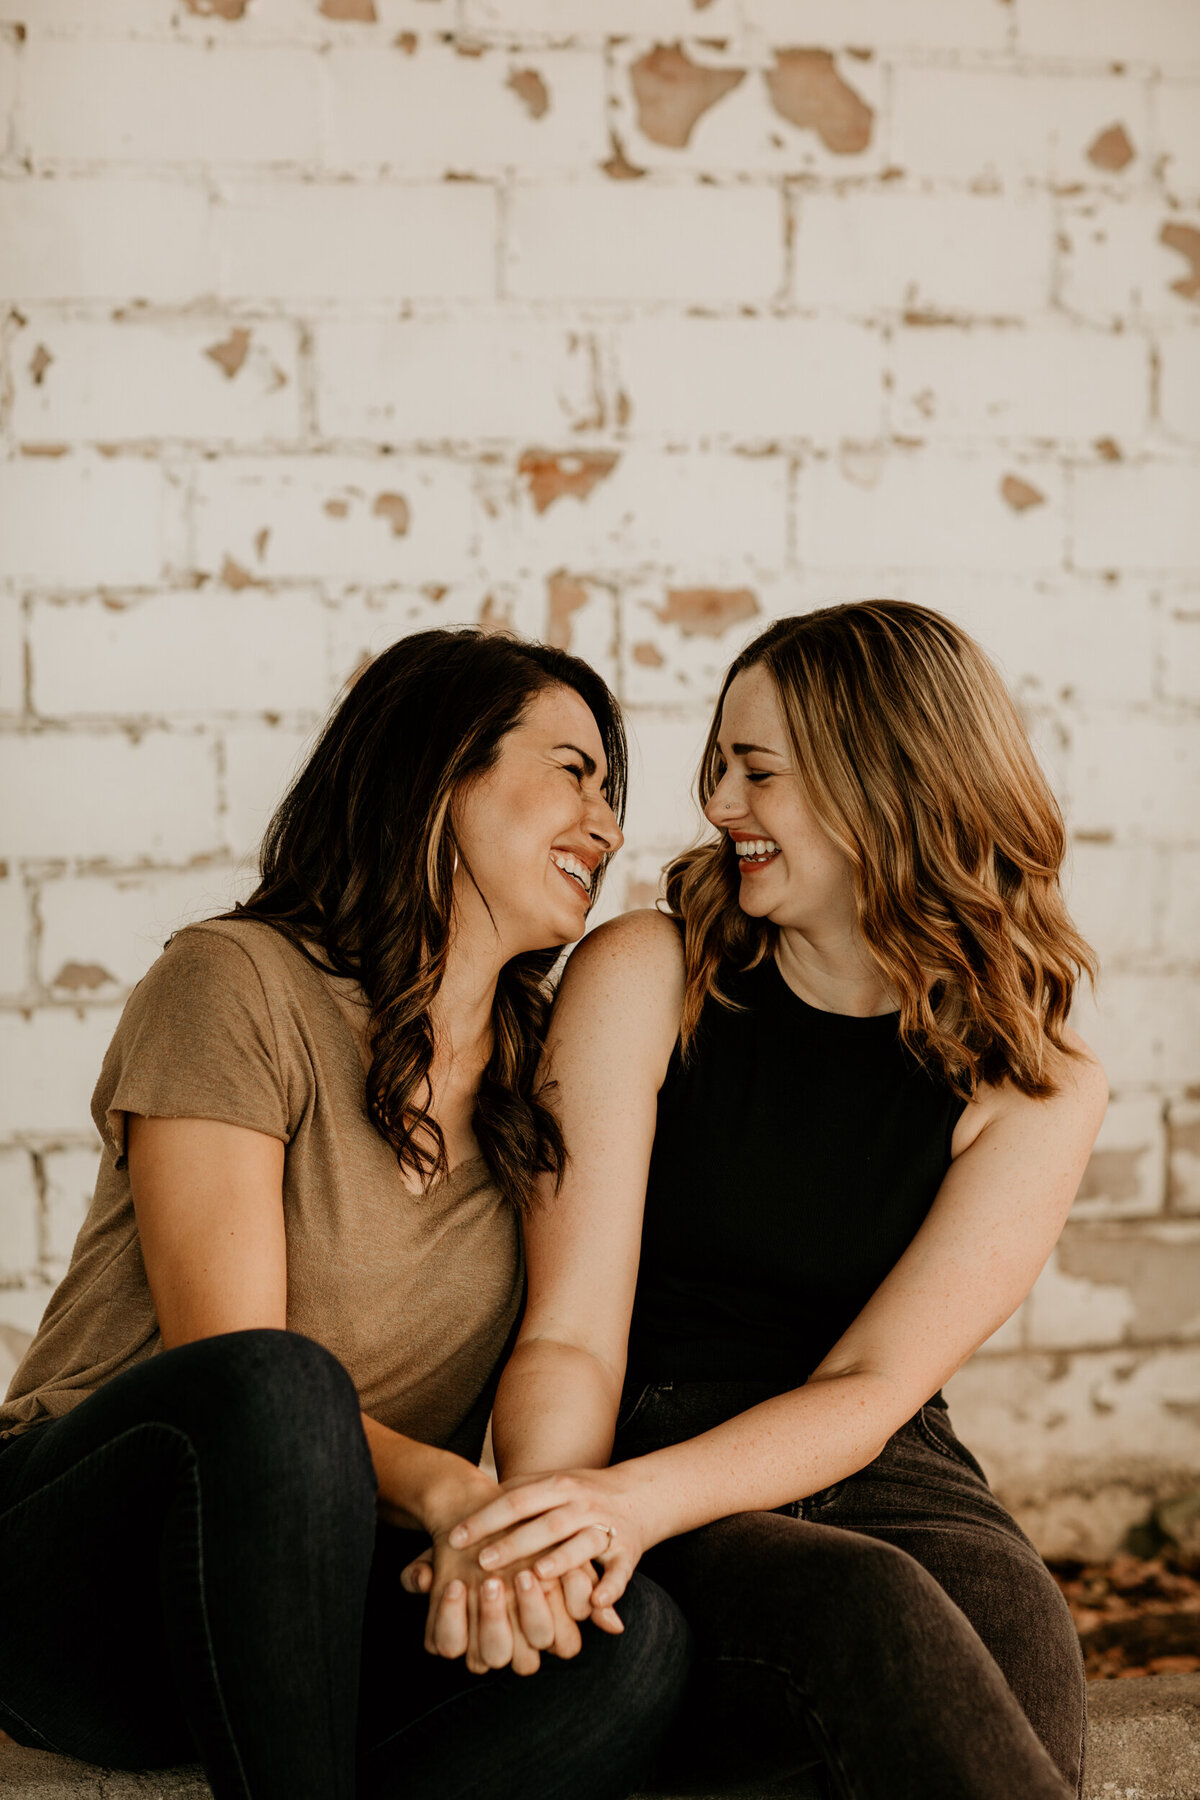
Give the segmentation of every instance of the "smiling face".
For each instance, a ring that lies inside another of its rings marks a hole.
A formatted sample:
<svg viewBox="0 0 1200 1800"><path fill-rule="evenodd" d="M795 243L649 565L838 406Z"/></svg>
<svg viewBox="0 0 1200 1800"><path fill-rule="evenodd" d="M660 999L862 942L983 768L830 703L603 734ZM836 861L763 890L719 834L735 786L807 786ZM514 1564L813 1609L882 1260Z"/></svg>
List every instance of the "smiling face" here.
<svg viewBox="0 0 1200 1800"><path fill-rule="evenodd" d="M740 908L748 914L811 936L844 935L856 926L851 862L825 831L809 801L798 772L775 682L765 665L755 664L736 674L725 695L719 725L720 779L704 810L710 823L727 833L738 859Z"/></svg>
<svg viewBox="0 0 1200 1800"><path fill-rule="evenodd" d="M455 904L461 919L492 929L480 896L487 902L505 959L530 951L577 940L583 934L596 873L603 857L618 850L624 839L607 800L607 770L603 745L594 716L580 695L567 686L554 685L533 696L518 725L502 738L495 763L460 794L453 809L454 829L462 860L455 878Z"/></svg>

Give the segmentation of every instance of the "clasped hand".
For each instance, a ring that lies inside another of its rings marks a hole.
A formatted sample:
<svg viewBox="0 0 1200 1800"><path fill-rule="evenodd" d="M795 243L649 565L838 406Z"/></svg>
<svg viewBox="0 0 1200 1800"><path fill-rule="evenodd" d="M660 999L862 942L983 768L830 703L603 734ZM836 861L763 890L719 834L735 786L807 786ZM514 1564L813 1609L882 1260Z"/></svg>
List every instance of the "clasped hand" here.
<svg viewBox="0 0 1200 1800"><path fill-rule="evenodd" d="M581 1644L577 1621L587 1620L612 1633L623 1629L615 1608L643 1551L634 1513L625 1484L614 1470L581 1470L507 1481L482 1505L447 1531L434 1532L431 1549L405 1569L403 1580L409 1591L430 1594L425 1643L431 1653L449 1657L466 1656L468 1668L477 1672L511 1663L516 1673L531 1673L539 1666L541 1650L568 1657L577 1653Z"/></svg>

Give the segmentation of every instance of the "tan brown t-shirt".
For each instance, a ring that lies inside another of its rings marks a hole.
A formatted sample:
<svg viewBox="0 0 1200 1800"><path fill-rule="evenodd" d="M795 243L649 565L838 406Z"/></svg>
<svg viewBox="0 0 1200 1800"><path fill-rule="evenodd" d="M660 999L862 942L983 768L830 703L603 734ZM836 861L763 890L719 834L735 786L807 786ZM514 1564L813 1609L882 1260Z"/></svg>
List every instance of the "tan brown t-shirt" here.
<svg viewBox="0 0 1200 1800"><path fill-rule="evenodd" d="M125 1114L212 1119L252 1128L285 1142L283 1197L287 1251L287 1327L325 1345L349 1371L367 1414L407 1435L475 1457L482 1442L494 1372L519 1311L524 1280L519 1222L499 1192L482 1157L464 1164L423 1196L408 1191L391 1148L368 1121L360 1047L327 978L271 926L250 919L197 924L179 933L132 993L108 1051L91 1107L104 1146L95 1194L66 1273L0 1408L0 1437L67 1411L98 1386L162 1348L142 1258L125 1155Z"/></svg>

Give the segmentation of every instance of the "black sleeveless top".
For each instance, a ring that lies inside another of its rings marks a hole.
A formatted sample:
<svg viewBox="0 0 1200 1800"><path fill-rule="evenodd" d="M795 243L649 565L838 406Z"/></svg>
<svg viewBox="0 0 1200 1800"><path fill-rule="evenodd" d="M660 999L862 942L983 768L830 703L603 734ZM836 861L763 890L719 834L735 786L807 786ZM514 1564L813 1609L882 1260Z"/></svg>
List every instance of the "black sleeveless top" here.
<svg viewBox="0 0 1200 1800"><path fill-rule="evenodd" d="M898 1014L861 1018L815 1010L792 992L770 957L753 972L727 975L722 987L746 1009L737 1012L709 999L687 1062L676 1044L659 1097L629 1351L630 1372L642 1381L760 1379L800 1385L833 1346L905 1250L927 1213L950 1162L950 1140L964 1103L945 1082L926 1072L898 1040Z"/></svg>

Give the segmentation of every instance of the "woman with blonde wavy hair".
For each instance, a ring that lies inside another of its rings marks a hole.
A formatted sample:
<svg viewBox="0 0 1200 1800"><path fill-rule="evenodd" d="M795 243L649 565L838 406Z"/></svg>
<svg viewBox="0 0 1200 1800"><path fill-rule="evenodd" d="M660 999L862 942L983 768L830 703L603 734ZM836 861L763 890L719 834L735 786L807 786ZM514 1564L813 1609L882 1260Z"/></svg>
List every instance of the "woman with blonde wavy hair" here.
<svg viewBox="0 0 1200 1800"><path fill-rule="evenodd" d="M530 1217L528 1311L497 1399L493 1429L504 1490L451 1536L496 1571L520 1555L570 1586L590 1562L604 1569L590 1604L612 1604L640 1560L685 1610L698 1655L663 1775L694 1784L775 1779L811 1768L814 1791L865 1800L1065 1800L1082 1782L1084 1673L1069 1613L1048 1572L952 1429L940 1386L1021 1304L1061 1230L1105 1108L1104 1074L1066 1021L1076 981L1095 965L1059 893L1064 826L1008 695L984 652L951 621L917 605L872 600L776 622L738 657L726 678L700 770L700 800L716 834L669 866L666 913L633 913L595 931L569 961L547 1044L569 1159L563 1186Z"/></svg>

